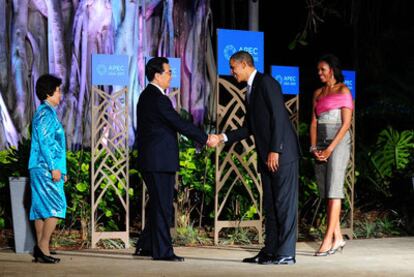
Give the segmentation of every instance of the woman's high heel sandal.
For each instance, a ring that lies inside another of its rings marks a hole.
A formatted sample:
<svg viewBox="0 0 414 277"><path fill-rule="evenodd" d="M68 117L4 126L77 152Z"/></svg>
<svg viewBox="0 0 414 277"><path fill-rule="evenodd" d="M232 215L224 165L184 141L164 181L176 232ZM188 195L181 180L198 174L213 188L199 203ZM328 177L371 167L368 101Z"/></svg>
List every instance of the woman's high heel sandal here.
<svg viewBox="0 0 414 277"><path fill-rule="evenodd" d="M332 250L327 250L329 251L322 251L324 252L317 251L319 252L315 252L314 256L316 256L321 257L330 255L330 251Z"/></svg>
<svg viewBox="0 0 414 277"><path fill-rule="evenodd" d="M46 263L57 263L61 260L50 256L45 255L40 248L36 245L34 248L33 252L33 256L34 258L33 262Z"/></svg>
<svg viewBox="0 0 414 277"><path fill-rule="evenodd" d="M332 247L329 251L328 250L329 254L334 254L338 251L340 251L342 253L344 246L345 248L346 242L345 240L341 240L337 245L338 246Z"/></svg>

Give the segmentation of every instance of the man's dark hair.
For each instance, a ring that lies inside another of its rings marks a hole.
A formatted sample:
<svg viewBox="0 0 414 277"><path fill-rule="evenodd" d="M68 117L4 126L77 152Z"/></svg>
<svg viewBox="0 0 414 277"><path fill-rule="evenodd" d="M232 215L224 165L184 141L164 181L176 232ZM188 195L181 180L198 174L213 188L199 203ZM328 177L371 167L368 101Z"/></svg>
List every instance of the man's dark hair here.
<svg viewBox="0 0 414 277"><path fill-rule="evenodd" d="M339 60L335 55L331 54L326 54L319 58L318 63L323 62L327 63L329 66L329 67L333 69L334 76L337 82L342 82L344 81L344 77L341 68L341 64Z"/></svg>
<svg viewBox="0 0 414 277"><path fill-rule="evenodd" d="M36 94L39 100L43 101L44 100L49 96L53 96L54 92L55 92L57 87L59 87L62 83L62 79L59 78L53 75L47 74L43 74L45 75L40 76L37 81L36 84Z"/></svg>
<svg viewBox="0 0 414 277"><path fill-rule="evenodd" d="M254 67L254 62L253 58L250 53L249 53L246 51L238 51L231 56L230 60L234 60L239 62L243 61L247 63L247 65Z"/></svg>
<svg viewBox="0 0 414 277"><path fill-rule="evenodd" d="M148 80L148 81L152 82L156 73L160 73L160 74L164 72L163 64L168 64L169 62L169 60L167 58L163 57L153 57L155 58L151 58L147 63L145 69L145 73Z"/></svg>

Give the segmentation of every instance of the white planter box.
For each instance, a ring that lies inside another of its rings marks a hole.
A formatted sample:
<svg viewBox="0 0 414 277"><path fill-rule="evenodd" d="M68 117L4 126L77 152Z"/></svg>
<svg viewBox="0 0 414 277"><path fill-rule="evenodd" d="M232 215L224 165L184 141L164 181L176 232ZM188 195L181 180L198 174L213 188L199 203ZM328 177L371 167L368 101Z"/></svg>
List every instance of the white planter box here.
<svg viewBox="0 0 414 277"><path fill-rule="evenodd" d="M10 191L12 214L15 248L15 253L27 253L32 252L35 242L34 230L29 220L29 213L31 202L30 186L29 182L29 178L23 177L10 177L9 179Z"/></svg>

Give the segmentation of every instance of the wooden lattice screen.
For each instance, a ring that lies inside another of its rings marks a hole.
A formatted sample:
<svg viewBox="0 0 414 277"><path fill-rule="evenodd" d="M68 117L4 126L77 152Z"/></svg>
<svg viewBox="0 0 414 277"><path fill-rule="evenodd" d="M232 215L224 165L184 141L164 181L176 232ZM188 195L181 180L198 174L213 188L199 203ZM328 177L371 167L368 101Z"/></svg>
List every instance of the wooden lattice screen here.
<svg viewBox="0 0 414 277"><path fill-rule="evenodd" d="M350 209L349 213L341 220L349 223L347 227L341 229L342 233L348 237L349 239L353 238L354 202L354 196L355 174L355 110L354 108L350 129L349 129L351 137L351 149L350 158L348 164L348 166L345 177L345 185L344 189L345 193L345 198L344 200Z"/></svg>
<svg viewBox="0 0 414 277"><path fill-rule="evenodd" d="M263 215L262 208L262 196L263 194L260 176L257 171L256 164L257 155L254 151L255 147L253 137L241 142L242 149L235 144L229 147L223 146L218 147L216 153L216 180L215 203L215 224L214 241L217 245L220 230L223 228L252 227L257 228L260 244L263 240L262 235L263 231L262 226ZM240 127L243 121L245 111L244 100L245 88L240 90L230 83L223 79L219 79L217 98L217 132L223 132ZM258 214L258 220L252 220L236 221L234 220L220 220L219 218L225 206L229 196L238 182L246 189ZM290 119L293 123L297 131L299 127L299 95L291 96L285 94L285 106L289 114ZM234 159L236 159L243 169L241 173ZM236 175L236 178L232 178L231 185L227 184L232 175ZM218 95L222 91L229 95L228 97ZM225 195L221 196L221 191L225 191ZM248 179L252 180L250 185Z"/></svg>
<svg viewBox="0 0 414 277"><path fill-rule="evenodd" d="M284 95L285 97L285 106L289 114L289 117L292 122L294 127L295 127L297 133L298 133L299 127L299 94L292 97L291 95Z"/></svg>
<svg viewBox="0 0 414 277"><path fill-rule="evenodd" d="M216 148L216 158L215 215L214 244L218 243L220 229L226 228L253 227L257 230L260 244L263 242L262 230L263 212L262 197L263 191L261 181L257 169L257 157L253 136L238 143L231 145L221 145ZM246 88L240 90L229 82L220 78L218 80L218 91L216 95L217 111L217 132L223 132L241 127L246 110L244 103ZM230 203L229 197L238 193L236 190L247 193L253 206L257 212L257 219L245 220L226 220L221 218L225 211L225 207L229 205L236 209L237 215L237 202Z"/></svg>
<svg viewBox="0 0 414 277"><path fill-rule="evenodd" d="M92 104L91 165L91 196L92 202L91 209L92 215L91 219L92 233L92 249L102 239L119 239L123 241L127 249L129 246L129 199L128 195L129 185L129 170L128 121L128 112L127 87L121 90L110 94L95 87L92 87ZM124 221L124 231L104 231L104 224L99 220L105 217L101 201L108 201L108 199L113 199L110 201L119 201L119 215Z"/></svg>

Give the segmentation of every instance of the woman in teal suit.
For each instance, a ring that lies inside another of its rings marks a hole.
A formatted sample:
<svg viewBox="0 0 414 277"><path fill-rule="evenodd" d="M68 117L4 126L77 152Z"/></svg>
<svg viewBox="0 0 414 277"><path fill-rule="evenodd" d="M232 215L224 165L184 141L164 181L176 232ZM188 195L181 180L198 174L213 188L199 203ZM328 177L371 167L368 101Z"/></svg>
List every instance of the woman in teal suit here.
<svg viewBox="0 0 414 277"><path fill-rule="evenodd" d="M36 87L36 92L37 96L42 103L35 113L32 123L32 135L29 165L32 194L32 203L30 211L30 220L35 220L35 225L37 240L37 244L33 250L34 262L51 263L57 263L60 259L50 256L49 245L51 236L55 228L59 218L65 218L66 214L66 200L64 192L64 181L66 181L66 146L64 130L57 116L56 109L61 100L60 86L62 83L61 79L47 74L42 76L37 80Z"/></svg>

